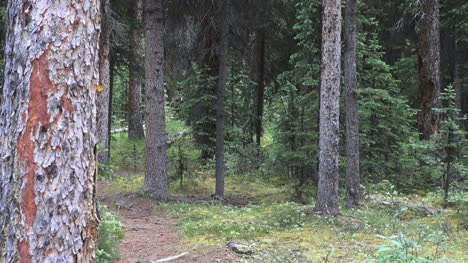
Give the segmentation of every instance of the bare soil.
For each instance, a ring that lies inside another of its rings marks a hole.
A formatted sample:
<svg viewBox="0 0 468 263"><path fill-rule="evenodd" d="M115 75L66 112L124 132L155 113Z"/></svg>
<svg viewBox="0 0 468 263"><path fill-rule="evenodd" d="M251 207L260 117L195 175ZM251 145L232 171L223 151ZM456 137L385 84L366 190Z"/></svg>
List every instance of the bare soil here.
<svg viewBox="0 0 468 263"><path fill-rule="evenodd" d="M98 199L101 204L105 204L113 211L119 214L120 218L124 225L125 238L119 245L121 258L117 263L155 262L160 259L178 255L185 252L190 254L178 259L169 261L174 263L187 262L198 262L202 263L213 262L238 262L243 258L223 246L213 247L203 247L187 248L183 243L182 238L177 231L177 220L170 218L162 212L154 209L155 202L142 197L138 194L101 194L108 192L104 190L107 183L99 183L98 188Z"/></svg>

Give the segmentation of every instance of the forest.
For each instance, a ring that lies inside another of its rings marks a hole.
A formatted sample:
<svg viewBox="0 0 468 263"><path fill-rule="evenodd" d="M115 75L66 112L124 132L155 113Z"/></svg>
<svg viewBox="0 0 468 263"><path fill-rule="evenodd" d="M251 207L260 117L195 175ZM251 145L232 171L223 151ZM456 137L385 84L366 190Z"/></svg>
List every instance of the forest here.
<svg viewBox="0 0 468 263"><path fill-rule="evenodd" d="M468 262L468 0L50 0L0 0L0 263L114 263L197 262L288 263L311 262L416 263Z"/></svg>

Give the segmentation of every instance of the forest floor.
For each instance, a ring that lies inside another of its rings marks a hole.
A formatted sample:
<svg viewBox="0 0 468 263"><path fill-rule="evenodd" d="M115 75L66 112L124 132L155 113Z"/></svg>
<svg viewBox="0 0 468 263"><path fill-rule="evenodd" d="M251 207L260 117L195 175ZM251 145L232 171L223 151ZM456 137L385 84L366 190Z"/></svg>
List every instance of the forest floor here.
<svg viewBox="0 0 468 263"><path fill-rule="evenodd" d="M293 202L293 186L287 177L256 171L247 160L232 156L227 156L226 199L222 202L212 200L210 196L214 193L215 182L213 165L208 162L203 165L200 161L200 153L194 145L191 136L182 137L168 149L168 167L172 202L157 202L141 195L144 179L145 145L144 140L129 140L125 134L115 134L112 139L111 166L99 175L98 200L115 213L123 225L125 236L119 247L121 259L116 263L146 263L188 252L188 254L170 262L216 262L267 263L326 262L340 263L357 262L468 262L468 191L462 189L451 191L450 208L442 208L443 193L418 191L412 194L401 194L387 181L367 186L364 200L360 209L344 209L344 198L340 198L340 210L342 215L335 218L324 218L313 212L316 190L312 182L308 193L307 205ZM251 255L237 254L225 247L229 241L248 245ZM179 124L170 121L168 126L170 135L185 128ZM182 182L179 173L182 162L185 170Z"/></svg>
<svg viewBox="0 0 468 263"><path fill-rule="evenodd" d="M280 179L250 179L245 176L226 177L226 201L221 203L209 199L214 181L212 177L188 179L181 187L178 182L170 185L174 201L164 203L156 202L139 194L144 180L141 173L118 171L117 178L99 183L98 194L100 202L119 215L124 226L125 238L119 245L121 259L117 263L155 262L160 259L188 252L185 256L169 262L366 262L397 262L393 261L373 261L379 256L408 255L421 258L420 262L468 262L466 193L462 193L462 206L445 210L438 206L439 195L423 197L416 195L411 196L376 194L368 197L361 210L341 210L343 215L336 218L323 218L313 213L313 205L304 205L288 201L287 186ZM225 247L230 240L251 246L253 255L236 254Z"/></svg>
<svg viewBox="0 0 468 263"><path fill-rule="evenodd" d="M215 246L207 246L203 247L187 248L177 228L177 219L168 217L166 212L155 210L155 202L137 192L123 192L109 191L113 184L105 181L98 184L98 200L101 204L106 206L112 211L118 215L123 224L125 236L122 242L118 245L121 258L115 263L121 263L154 262L158 260L180 255L185 253L185 255L177 259L169 261L174 263L183 262L239 262L243 257L226 249ZM121 170L119 174L124 177L129 173ZM189 201L193 198L180 198L185 201Z"/></svg>

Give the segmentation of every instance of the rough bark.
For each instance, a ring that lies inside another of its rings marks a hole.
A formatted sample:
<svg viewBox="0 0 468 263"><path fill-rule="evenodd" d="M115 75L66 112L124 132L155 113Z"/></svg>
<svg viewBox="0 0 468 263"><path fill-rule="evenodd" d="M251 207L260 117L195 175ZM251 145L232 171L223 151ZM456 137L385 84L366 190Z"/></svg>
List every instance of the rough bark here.
<svg viewBox="0 0 468 263"><path fill-rule="evenodd" d="M228 4L225 4L224 10L224 20L222 24L221 34L221 38L219 46L219 73L217 87L216 121L216 157L215 155L216 163L216 186L215 195L219 198L223 198L224 194L225 164L224 160L225 126L225 98L226 86L228 71L228 34L229 26L227 17Z"/></svg>
<svg viewBox="0 0 468 263"><path fill-rule="evenodd" d="M319 146L320 150L319 159L319 178L316 211L326 216L334 216L339 214L338 199L338 181L339 173L338 169L339 145L339 105L340 83L341 36L341 0L323 0L322 51L322 56L320 110L320 133Z"/></svg>
<svg viewBox="0 0 468 263"><path fill-rule="evenodd" d="M94 184L97 169L96 154L96 102L99 79L99 56L100 4L98 0L76 1L72 4L64 0L49 1L11 0L8 5L8 29L6 51L5 81L3 92L4 98L0 120L0 248L5 249L0 261L8 263L19 262L94 262L97 232L97 220L94 196L95 192Z"/></svg>
<svg viewBox="0 0 468 263"><path fill-rule="evenodd" d="M357 20L356 15L357 11L356 0L347 0L345 12L344 53L344 72L346 116L346 154L347 158L346 175L346 203L348 208L358 207L361 196L360 189L360 174L359 165L360 161L359 142L359 127L358 104L358 99L355 91L357 87L356 62L356 34Z"/></svg>
<svg viewBox="0 0 468 263"><path fill-rule="evenodd" d="M129 80L128 103L128 134L129 138L144 138L144 133L141 109L141 98L142 78L140 73L142 57L142 34L141 30L142 20L142 0L138 0L133 3L133 7L130 13L132 20L130 27L130 36L129 63L130 61L129 70Z"/></svg>
<svg viewBox="0 0 468 263"><path fill-rule="evenodd" d="M146 122L146 173L144 185L144 192L157 199L164 200L168 199L168 184L166 162L166 136L165 113L164 78L164 48L163 35L164 31L163 16L163 0L145 0L145 43L152 43L145 46L145 62L146 92L147 105Z"/></svg>
<svg viewBox="0 0 468 263"><path fill-rule="evenodd" d="M99 52L99 68L100 84L101 88L98 89L97 104L97 130L98 142L102 147L98 155L98 159L100 163L108 165L109 163L109 139L110 141L109 132L109 116L110 106L109 102L110 90L110 65L109 61L110 43L110 27L108 18L109 14L109 0L101 0L101 32Z"/></svg>
<svg viewBox="0 0 468 263"><path fill-rule="evenodd" d="M418 127L420 134L420 138L426 140L430 139L432 135L438 133L440 118L439 114L432 109L436 108L440 108L440 56L439 9L439 0L422 0L421 5L423 15L419 21L418 44L418 60L419 94L419 106Z"/></svg>

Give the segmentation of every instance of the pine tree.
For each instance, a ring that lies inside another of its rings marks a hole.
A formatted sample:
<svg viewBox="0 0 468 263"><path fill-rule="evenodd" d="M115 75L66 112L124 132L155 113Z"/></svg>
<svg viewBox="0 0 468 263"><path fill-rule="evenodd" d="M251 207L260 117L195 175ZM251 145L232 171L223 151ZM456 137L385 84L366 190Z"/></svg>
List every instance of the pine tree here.
<svg viewBox="0 0 468 263"><path fill-rule="evenodd" d="M97 146L96 135L96 103L99 78L100 0L77 1L72 5L59 5L52 1L36 1L10 0L8 7L8 31L6 50L5 82L3 92L4 99L0 119L0 175L0 253L2 262L75 262L86 263L95 261L96 240L98 231L95 199L96 155Z"/></svg>
<svg viewBox="0 0 468 263"><path fill-rule="evenodd" d="M163 13L163 0L146 0L144 4L145 10L145 43L147 43L145 53L145 68L147 108L146 119L146 172L144 186L144 192L157 199L165 200L169 197L168 188L168 183L166 163L166 140L165 107L164 72L164 43L163 38L164 34Z"/></svg>
<svg viewBox="0 0 468 263"><path fill-rule="evenodd" d="M341 0L323 0L322 51L322 60L320 98L320 133L319 146L320 150L319 163L319 177L316 210L320 213L326 216L335 216L339 214L338 197L338 184L339 172L338 168L339 146L339 107L340 85L341 33Z"/></svg>

